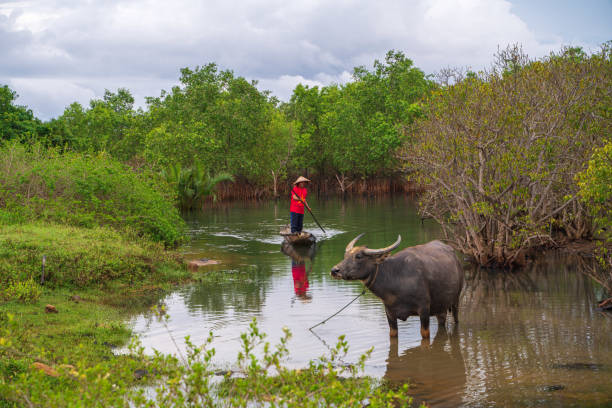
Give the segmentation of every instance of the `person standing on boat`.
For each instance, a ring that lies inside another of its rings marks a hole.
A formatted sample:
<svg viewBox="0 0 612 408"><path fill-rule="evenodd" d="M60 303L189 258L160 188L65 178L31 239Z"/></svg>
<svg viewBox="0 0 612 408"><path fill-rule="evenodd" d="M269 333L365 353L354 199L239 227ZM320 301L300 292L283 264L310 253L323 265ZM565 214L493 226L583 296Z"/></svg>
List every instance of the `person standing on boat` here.
<svg viewBox="0 0 612 408"><path fill-rule="evenodd" d="M306 200L307 193L306 184L311 181L301 175L293 184L291 195L290 213L291 233L298 233L302 232L304 215L304 204L310 211L310 208Z"/></svg>

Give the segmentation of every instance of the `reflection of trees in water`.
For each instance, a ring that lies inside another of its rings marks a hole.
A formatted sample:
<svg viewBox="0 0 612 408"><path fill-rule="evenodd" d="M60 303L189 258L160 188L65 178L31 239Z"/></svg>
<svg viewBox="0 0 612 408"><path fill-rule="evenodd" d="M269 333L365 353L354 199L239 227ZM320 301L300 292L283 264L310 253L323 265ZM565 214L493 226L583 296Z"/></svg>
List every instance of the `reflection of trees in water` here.
<svg viewBox="0 0 612 408"><path fill-rule="evenodd" d="M466 270L466 278L463 293L463 307L469 309L488 303L493 299L506 306L526 305L537 306L542 304L542 292L553 298L570 296L586 301L590 301L594 299L593 285L578 272L584 272L584 265L579 257L565 256L546 256L521 269L509 271L472 267Z"/></svg>
<svg viewBox="0 0 612 408"><path fill-rule="evenodd" d="M603 301L608 297L612 297L612 264L608 269L608 265L602 264L601 259L599 259L595 256L583 256L577 255L576 257L580 266L580 270L586 275L599 284L601 287L597 296L598 301Z"/></svg>
<svg viewBox="0 0 612 408"><path fill-rule="evenodd" d="M218 282L210 282L194 285L186 297L185 303L190 310L201 310L207 312L225 311L229 309L238 310L260 311L266 297L266 295L272 283L270 279L272 272L269 268L254 268L249 273L221 272L217 273L224 273L235 274L237 278L230 280L226 280L222 279Z"/></svg>
<svg viewBox="0 0 612 408"><path fill-rule="evenodd" d="M461 405L466 382L466 374L464 361L460 348L459 337L457 333L448 332L442 329L438 331L431 345L428 340L423 340L420 346L407 349L400 356L398 348L398 342L396 338L391 340L387 362L387 367L384 379L396 383L410 382L411 386L409 393L417 401L424 400L433 406L456 407Z"/></svg>
<svg viewBox="0 0 612 408"><path fill-rule="evenodd" d="M603 319L595 310L595 296L592 283L581 271L580 262L575 257L546 257L521 270L510 272L496 272L474 269L466 273L466 283L460 309L460 329L464 334L462 338L468 383L466 387L467 404L474 403L483 395L497 394L493 399L503 405L503 400L521 404L541 397L548 400L536 392L537 386L549 384L573 384L572 373L553 369L551 365L579 362L612 364L612 357L609 352L612 347L612 324L609 319ZM611 391L610 384L602 376L589 372L581 372L580 385L574 389L578 397L582 398L598 386Z"/></svg>

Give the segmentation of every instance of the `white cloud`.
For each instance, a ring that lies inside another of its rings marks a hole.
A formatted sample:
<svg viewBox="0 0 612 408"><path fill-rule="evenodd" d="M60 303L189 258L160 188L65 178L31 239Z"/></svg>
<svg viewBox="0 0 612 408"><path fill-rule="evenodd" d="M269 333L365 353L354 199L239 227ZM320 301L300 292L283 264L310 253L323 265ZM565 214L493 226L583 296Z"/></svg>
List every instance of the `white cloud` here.
<svg viewBox="0 0 612 408"><path fill-rule="evenodd" d="M289 101L293 91L298 84L302 84L311 87L321 87L332 84L344 84L352 80L352 74L346 71L344 71L338 75L330 75L326 73L319 73L311 79L306 78L300 75L283 75L277 78L266 78L258 80L258 89L271 91L273 95L277 97L282 101Z"/></svg>
<svg viewBox="0 0 612 408"><path fill-rule="evenodd" d="M488 66L498 46L519 42L531 56L541 56L560 47L562 38L548 37L545 44L539 43L531 29L513 12L507 0L380 0L375 2L362 0L317 1L309 0L249 0L245 1L149 0L83 2L76 0L33 0L0 4L0 82L13 84L31 108L45 118L60 114L68 103L93 93L100 98L105 88L114 90L117 83L133 91L138 100L159 94L161 86L177 82L180 68L216 62L222 69L232 69L237 75L259 80L261 89L269 89L280 98L286 100L297 82L321 86L332 82L345 83L356 65L372 66L374 59L382 59L389 49L401 50L428 74L446 66L470 66L476 69Z"/></svg>
<svg viewBox="0 0 612 408"><path fill-rule="evenodd" d="M91 99L101 99L106 89L114 92L120 88L128 88L134 97L136 107L145 107L145 96L159 96L161 89L169 89L173 86L178 84L178 80L161 80L157 78L105 78L97 81L90 78L12 78L7 84L19 94L16 104L28 106L38 118L51 118L60 115L66 107L72 103L77 102L84 106L88 106Z"/></svg>
<svg viewBox="0 0 612 408"><path fill-rule="evenodd" d="M89 102L96 94L94 90L82 85L72 79L24 78L12 78L8 84L12 89L17 90L19 96L16 102L17 104L27 106L34 111L35 115L39 117L49 117L56 116L67 106L74 102L78 102L86 106ZM59 106L60 111L57 110Z"/></svg>

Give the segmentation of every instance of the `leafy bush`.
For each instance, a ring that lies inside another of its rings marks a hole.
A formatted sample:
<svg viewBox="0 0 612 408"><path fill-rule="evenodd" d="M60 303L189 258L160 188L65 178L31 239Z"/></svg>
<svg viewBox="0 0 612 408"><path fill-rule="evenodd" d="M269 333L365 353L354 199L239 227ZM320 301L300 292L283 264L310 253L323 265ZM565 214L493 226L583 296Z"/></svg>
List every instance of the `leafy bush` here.
<svg viewBox="0 0 612 408"><path fill-rule="evenodd" d="M92 155L73 153L61 154L54 150L43 150L39 145L28 148L17 143L6 143L0 147L0 204L5 208L0 213L0 222L7 224L22 222L26 220L43 220L90 228L96 225L108 225L118 229L131 231L163 243L168 246L176 245L182 237L184 223L173 204L168 187L152 172L137 173L104 153Z"/></svg>
<svg viewBox="0 0 612 408"><path fill-rule="evenodd" d="M609 229L612 224L612 140L608 140L606 144L600 148L595 149L586 169L577 175L578 183L580 189L579 193L582 199L596 218L597 225L604 230L601 232L612 240L612 231Z"/></svg>
<svg viewBox="0 0 612 408"><path fill-rule="evenodd" d="M228 173L222 173L212 176L200 166L196 164L191 168L182 168L180 164L170 165L162 171L162 176L175 191L179 204L182 209L193 209L207 198L212 196L216 201L216 195L215 190L218 184L224 181L232 181L235 179Z"/></svg>
<svg viewBox="0 0 612 408"><path fill-rule="evenodd" d="M3 297L7 300L16 300L25 303L31 303L36 301L40 298L41 292L41 288L33 279L29 279L24 281L12 281L4 291Z"/></svg>
<svg viewBox="0 0 612 408"><path fill-rule="evenodd" d="M605 288L609 295L612 296L612 139L608 141L603 147L595 149L586 169L577 175L580 197L595 218L595 222L598 228L598 232L603 239L598 244L596 251L596 258L600 266L586 269L590 275Z"/></svg>
<svg viewBox="0 0 612 408"><path fill-rule="evenodd" d="M14 104L18 96L16 92L12 90L5 84L0 87L0 140L27 140L45 136L48 131L45 125L40 120L36 118L31 110L24 106L20 106Z"/></svg>
<svg viewBox="0 0 612 408"><path fill-rule="evenodd" d="M270 131L270 126L274 116L274 102L266 92L260 92L254 84L228 70L220 70L215 63L193 69L185 68L181 69L180 85L167 92L163 91L160 98L147 98L150 130L143 139L143 156L150 162L163 168L175 163L184 167L193 167L198 163L204 163L207 169L214 174L225 172L254 181L255 174L253 170L266 165L267 156L258 155L261 145L266 146L273 135Z"/></svg>

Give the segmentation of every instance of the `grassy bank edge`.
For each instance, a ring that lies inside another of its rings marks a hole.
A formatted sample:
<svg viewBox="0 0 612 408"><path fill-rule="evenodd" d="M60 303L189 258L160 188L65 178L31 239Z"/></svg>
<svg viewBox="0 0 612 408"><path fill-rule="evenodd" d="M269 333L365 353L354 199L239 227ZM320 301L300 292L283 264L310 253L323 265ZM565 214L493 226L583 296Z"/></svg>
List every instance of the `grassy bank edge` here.
<svg viewBox="0 0 612 408"><path fill-rule="evenodd" d="M216 406L220 401L210 399L214 367L209 365L210 353L199 346L190 347L186 360L169 355L145 355L142 348L129 341L134 338L127 321L132 314L145 311L175 286L204 279L219 279L219 273L192 273L187 271L178 254L105 228L88 229L52 224L31 223L4 227L0 231L0 276L4 281L9 273L38 282L40 271L39 261L44 253L61 260L62 270L50 268L49 281L43 286L33 283L41 290L36 298L3 300L0 304L0 408L23 406L71 407L75 406L192 406ZM227 376L217 394L231 406L249 406L254 400L264 404L274 400L286 402L286 407L325 403L359 406L368 398L373 401L395 401L397 406L412 406L412 400L407 393L407 386L392 390L367 377L360 377L358 367L336 367L335 356L312 363L304 370L286 370L279 365L287 348L280 348L256 365L249 351L245 351L242 371L246 377L233 379ZM144 385L161 385L163 395L150 405L146 398L138 396ZM121 255L129 265L142 267L146 274L135 280L122 273L125 263L110 262ZM257 330L254 321L244 350L261 345L265 335ZM97 265L100 281L75 279ZM265 372L271 363L282 375L270 376ZM337 355L348 347L343 340L339 340ZM127 353L114 353L118 347L128 349Z"/></svg>
<svg viewBox="0 0 612 408"><path fill-rule="evenodd" d="M162 245L106 227L85 228L49 223L33 222L15 225L4 225L0 230L0 353L0 383L5 385L36 374L32 364L42 363L56 370L61 365L91 367L102 364L109 372L118 371L117 359L113 352L114 348L126 346L133 334L125 322L132 313L145 310L174 286L190 282L193 276L186 268L177 252L164 249ZM0 389L0 407L14 405L5 396L10 394L7 389ZM45 282L41 285L42 262L45 255ZM52 381L49 387L59 386ZM47 305L53 306L51 313Z"/></svg>

